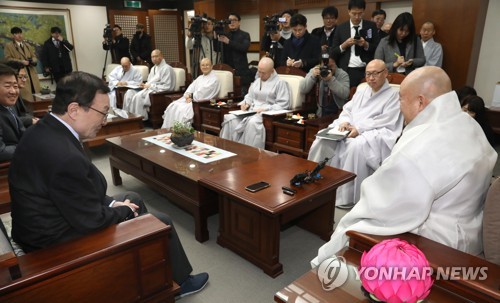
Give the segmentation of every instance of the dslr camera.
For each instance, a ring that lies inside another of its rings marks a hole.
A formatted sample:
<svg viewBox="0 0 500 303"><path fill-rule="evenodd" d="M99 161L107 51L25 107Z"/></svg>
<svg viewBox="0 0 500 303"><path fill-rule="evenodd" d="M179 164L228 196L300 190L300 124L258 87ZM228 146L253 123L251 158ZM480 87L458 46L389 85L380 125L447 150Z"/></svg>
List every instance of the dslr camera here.
<svg viewBox="0 0 500 303"><path fill-rule="evenodd" d="M104 29L103 30L103 39L104 37L106 41L109 45L112 41L112 37L113 39L112 33L112 29L110 25L111 24L106 24Z"/></svg>
<svg viewBox="0 0 500 303"><path fill-rule="evenodd" d="M192 19L191 17L191 24L189 28L189 32L190 31L192 35L197 36L201 35L203 26L203 23L208 21L206 14L202 15L204 16L195 15Z"/></svg>
<svg viewBox="0 0 500 303"><path fill-rule="evenodd" d="M229 20L218 20L220 21L216 21L214 26L214 30L217 35L221 35L228 36L228 35L225 31L225 26L231 23L230 22Z"/></svg>
<svg viewBox="0 0 500 303"><path fill-rule="evenodd" d="M29 61L29 65L33 66L37 66L37 63L33 62L33 60L30 56L29 58L27 58L28 63Z"/></svg>
<svg viewBox="0 0 500 303"><path fill-rule="evenodd" d="M330 57L328 52L324 52L322 55L322 62L320 68L320 76L323 78L327 77L330 71L331 71L328 65L329 63L329 59Z"/></svg>

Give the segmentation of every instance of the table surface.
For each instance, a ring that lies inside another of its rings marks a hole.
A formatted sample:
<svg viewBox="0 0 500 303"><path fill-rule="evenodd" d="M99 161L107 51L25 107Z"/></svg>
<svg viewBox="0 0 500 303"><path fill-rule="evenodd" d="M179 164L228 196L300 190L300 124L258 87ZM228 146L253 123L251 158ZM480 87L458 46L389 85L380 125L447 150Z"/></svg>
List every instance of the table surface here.
<svg viewBox="0 0 500 303"><path fill-rule="evenodd" d="M196 181L204 177L208 177L218 172L242 165L242 164L276 156L275 153L224 139L205 133L195 132L195 140L234 153L238 155L205 164L189 158L150 142L141 139L143 138L168 133L166 129L159 129L151 131L119 137L107 139L108 142L119 147L127 150L138 156L147 159L157 165Z"/></svg>
<svg viewBox="0 0 500 303"><path fill-rule="evenodd" d="M327 166L320 171L322 179L310 184L305 184L300 187L292 187L298 191L294 196L285 195L282 191L282 186L286 186L290 187L290 181L296 174L305 172L307 170L311 171L316 167L317 163L311 161L285 154L280 154L274 158L260 160L258 163L248 163L232 169L223 171L210 178L205 178L200 180L202 185L206 185L212 188L223 189L226 193L245 201L249 206L260 209L269 214L278 214L292 206L301 202L307 200L318 194L318 190L322 192L333 189L352 180L355 176L353 173L341 170L333 167ZM244 189L247 186L264 180L272 185L264 190L253 193Z"/></svg>

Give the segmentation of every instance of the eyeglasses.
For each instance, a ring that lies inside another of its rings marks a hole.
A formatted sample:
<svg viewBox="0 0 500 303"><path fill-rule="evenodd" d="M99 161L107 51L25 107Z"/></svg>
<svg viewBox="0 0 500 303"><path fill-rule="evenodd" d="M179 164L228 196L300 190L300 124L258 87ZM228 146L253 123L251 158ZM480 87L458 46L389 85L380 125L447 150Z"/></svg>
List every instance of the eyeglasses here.
<svg viewBox="0 0 500 303"><path fill-rule="evenodd" d="M376 72L366 72L365 74L366 78L372 77L372 76L376 78L377 77L386 70L384 68L383 70Z"/></svg>
<svg viewBox="0 0 500 303"><path fill-rule="evenodd" d="M96 109L91 106L89 106L89 108L101 114L102 116L103 114L103 121L107 120L107 118L109 114L110 113L106 113Z"/></svg>
<svg viewBox="0 0 500 303"><path fill-rule="evenodd" d="M27 80L28 77L25 75L19 75L18 78L22 80Z"/></svg>
<svg viewBox="0 0 500 303"><path fill-rule="evenodd" d="M228 21L233 22L238 22L239 20L238 19L234 19L230 18L229 20L228 18Z"/></svg>

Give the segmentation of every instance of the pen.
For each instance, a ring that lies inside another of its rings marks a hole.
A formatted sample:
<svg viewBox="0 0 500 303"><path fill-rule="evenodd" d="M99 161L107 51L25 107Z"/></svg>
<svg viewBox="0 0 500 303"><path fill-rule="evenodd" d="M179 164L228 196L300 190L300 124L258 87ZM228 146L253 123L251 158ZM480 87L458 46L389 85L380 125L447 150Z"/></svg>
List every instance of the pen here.
<svg viewBox="0 0 500 303"><path fill-rule="evenodd" d="M396 57L400 57L400 55L399 54L395 52L394 54Z"/></svg>

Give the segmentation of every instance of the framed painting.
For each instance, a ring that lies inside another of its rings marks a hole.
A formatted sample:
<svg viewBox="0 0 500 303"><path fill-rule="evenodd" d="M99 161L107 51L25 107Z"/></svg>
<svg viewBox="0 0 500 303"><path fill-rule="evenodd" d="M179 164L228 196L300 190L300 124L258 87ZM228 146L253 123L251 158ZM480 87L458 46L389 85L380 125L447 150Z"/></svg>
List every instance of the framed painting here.
<svg viewBox="0 0 500 303"><path fill-rule="evenodd" d="M37 66L37 70L40 79L45 79L42 74L43 72L40 57L43 45L46 40L51 38L50 28L57 26L62 30L61 35L74 45L74 42L72 30L70 9L50 9L40 8L18 7L4 6L0 5L0 40L0 58L4 58L4 49L6 44L12 42L11 28L16 26L22 29L24 40L29 44L34 47L39 61ZM74 70L78 70L75 52L75 48L70 52L70 56Z"/></svg>

